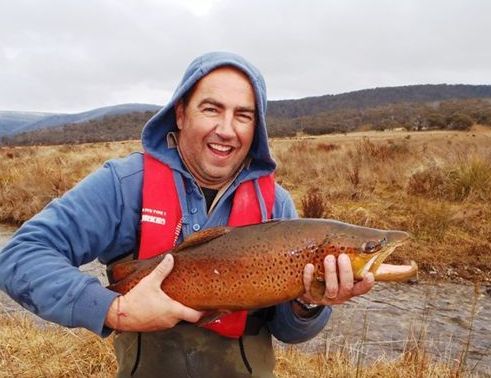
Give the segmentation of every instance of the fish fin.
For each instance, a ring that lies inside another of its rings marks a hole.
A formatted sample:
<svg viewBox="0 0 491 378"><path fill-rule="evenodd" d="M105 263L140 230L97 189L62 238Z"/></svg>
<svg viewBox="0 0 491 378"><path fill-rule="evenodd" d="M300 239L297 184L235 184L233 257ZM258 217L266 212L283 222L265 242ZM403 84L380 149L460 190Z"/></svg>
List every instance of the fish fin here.
<svg viewBox="0 0 491 378"><path fill-rule="evenodd" d="M233 311L227 310L219 310L215 311L209 312L202 317L199 321L195 323L196 325L201 327L218 319L225 315L229 314Z"/></svg>
<svg viewBox="0 0 491 378"><path fill-rule="evenodd" d="M316 301L320 301L323 298L325 290L325 282L317 279L314 279L311 283L310 291L312 298L316 300Z"/></svg>
<svg viewBox="0 0 491 378"><path fill-rule="evenodd" d="M130 261L119 262L112 264L107 267L107 274L110 282L115 283L125 278L138 270L143 260L128 260Z"/></svg>
<svg viewBox="0 0 491 378"><path fill-rule="evenodd" d="M176 247L172 252L178 252L190 247L206 243L206 242L210 241L230 232L231 228L229 227L216 227L194 233L185 239L183 243Z"/></svg>

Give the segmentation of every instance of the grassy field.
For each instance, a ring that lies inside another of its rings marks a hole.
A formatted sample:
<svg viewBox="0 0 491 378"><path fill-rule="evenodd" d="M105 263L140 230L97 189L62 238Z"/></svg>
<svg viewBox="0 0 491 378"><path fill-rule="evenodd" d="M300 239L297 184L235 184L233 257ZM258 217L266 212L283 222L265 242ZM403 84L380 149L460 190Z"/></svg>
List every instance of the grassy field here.
<svg viewBox="0 0 491 378"><path fill-rule="evenodd" d="M41 327L33 321L33 317L26 315L0 316L0 377L113 377L117 368L112 345L112 337L102 339L84 330L70 330L56 325L45 325ZM275 375L282 378L305 377L319 378L338 377L354 377L373 378L378 377L403 378L478 377L478 375L467 371L461 360L436 361L422 349L409 342L405 351L395 360L381 356L372 363L362 363L354 356L342 351L313 354L305 354L295 347L277 348L275 352L277 361Z"/></svg>
<svg viewBox="0 0 491 378"><path fill-rule="evenodd" d="M371 227L401 229L412 233L412 241L391 256L392 262L403 262L413 259L420 265L421 277L442 280L491 282L491 129L475 126L471 132L384 133L376 132L271 140L271 147L278 163L277 180L290 191L301 215L327 217ZM52 199L61 195L106 160L140 150L138 141L64 146L0 148L0 222L19 225L37 212ZM27 315L0 314L0 377L93 376L101 377L112 376L117 368L110 338L103 340L83 330L70 330L56 326L36 323ZM298 348L278 349L276 374L281 377L473 377L464 367L465 358L436 362L424 349L414 348L408 341L408 348L395 360L382 356L374 362L361 364L357 359L340 351L314 355L303 354Z"/></svg>
<svg viewBox="0 0 491 378"><path fill-rule="evenodd" d="M410 232L413 237L411 242L403 247L391 257L391 262L417 261L423 276L456 281L462 280L491 282L491 128L475 126L471 132L373 132L271 140L271 148L278 163L277 180L290 191L301 214L307 216L323 216L370 227L400 229ZM138 141L37 147L0 148L0 223L20 224L40 210L52 199L59 196L108 159L123 156L142 149Z"/></svg>

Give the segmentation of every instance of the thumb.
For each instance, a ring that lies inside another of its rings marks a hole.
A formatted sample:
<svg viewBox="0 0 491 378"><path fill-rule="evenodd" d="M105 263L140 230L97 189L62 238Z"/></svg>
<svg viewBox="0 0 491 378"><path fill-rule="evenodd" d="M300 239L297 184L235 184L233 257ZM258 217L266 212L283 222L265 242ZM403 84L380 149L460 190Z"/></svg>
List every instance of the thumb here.
<svg viewBox="0 0 491 378"><path fill-rule="evenodd" d="M160 286L162 282L168 275L172 270L174 265L174 261L173 257L169 252L164 258L157 266L149 275L150 280L152 281L156 281L159 286Z"/></svg>

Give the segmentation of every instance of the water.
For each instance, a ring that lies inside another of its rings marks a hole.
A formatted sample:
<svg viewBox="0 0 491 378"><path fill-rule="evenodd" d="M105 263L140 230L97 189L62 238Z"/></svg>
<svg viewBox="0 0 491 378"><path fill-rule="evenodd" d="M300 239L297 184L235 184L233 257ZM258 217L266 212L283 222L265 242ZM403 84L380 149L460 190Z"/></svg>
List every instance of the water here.
<svg viewBox="0 0 491 378"><path fill-rule="evenodd" d="M414 285L386 283L377 283L374 289L365 296L356 298L347 304L335 306L332 317L324 331L312 340L299 345L305 352L324 352L338 348L350 352L355 356L361 353L361 358L365 361L372 361L382 355L393 357L399 357L408 341L417 341L426 348L427 353L444 362L452 361L460 356L469 341L467 365L475 371L491 375L491 294L491 287L482 286L476 294L474 286L468 285L445 283L434 284L422 283ZM82 270L99 278L104 285L106 283L103 266L95 262L82 267ZM22 308L9 299L6 295L0 292L0 307L7 312L22 311ZM14 232L14 228L0 224L0 248Z"/></svg>
<svg viewBox="0 0 491 378"><path fill-rule="evenodd" d="M349 304L335 306L332 317L324 331L315 338L302 345L305 350L313 352L325 352L329 350L343 349L355 357L360 353L363 361L373 361L383 354L390 357L399 357L405 346L415 345L416 341L431 355L440 361L452 363L461 356L467 343L470 342L467 358L467 367L474 368L476 372L491 374L491 296L485 291L490 289L482 286L476 294L474 286L468 285L445 283L434 284L422 283L414 285L391 283L377 283L370 293L352 300Z"/></svg>

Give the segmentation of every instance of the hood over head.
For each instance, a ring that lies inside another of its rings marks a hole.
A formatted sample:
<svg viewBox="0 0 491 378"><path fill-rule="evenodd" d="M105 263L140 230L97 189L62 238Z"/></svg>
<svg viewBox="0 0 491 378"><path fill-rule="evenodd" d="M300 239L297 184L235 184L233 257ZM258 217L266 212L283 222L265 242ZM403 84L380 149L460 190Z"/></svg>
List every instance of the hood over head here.
<svg viewBox="0 0 491 378"><path fill-rule="evenodd" d="M250 169L269 172L274 170L276 165L270 154L267 135L266 122L267 99L265 82L259 70L240 56L229 52L212 52L203 55L193 60L185 72L181 81L168 104L152 117L145 126L142 133L142 142L145 152L162 161L166 161L165 157L168 153L169 149L167 138L168 133L178 131L175 115L175 106L184 95L202 78L215 69L224 66L232 66L246 74L252 85L255 93L256 109L256 123L253 142L248 155L251 159Z"/></svg>

